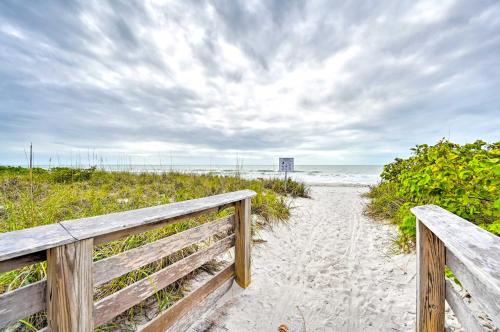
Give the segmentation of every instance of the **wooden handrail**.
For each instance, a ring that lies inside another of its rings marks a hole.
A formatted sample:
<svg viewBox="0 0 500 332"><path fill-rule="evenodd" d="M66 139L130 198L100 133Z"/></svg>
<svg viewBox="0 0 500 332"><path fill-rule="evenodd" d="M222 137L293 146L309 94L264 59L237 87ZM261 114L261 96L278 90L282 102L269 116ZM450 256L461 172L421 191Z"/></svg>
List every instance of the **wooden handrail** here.
<svg viewBox="0 0 500 332"><path fill-rule="evenodd" d="M234 229L234 216L231 216L207 223L201 225L156 241L109 257L105 259L95 262L93 268L94 282L94 286L98 286L124 274L168 256L184 248L197 243L217 233L222 232L229 231Z"/></svg>
<svg viewBox="0 0 500 332"><path fill-rule="evenodd" d="M500 325L500 261L500 238L484 230L464 219L446 210L434 205L417 206L411 210L417 219L417 265L417 331L442 331L444 327L444 302L447 301L457 315L459 320L466 330L475 330L479 323L471 321L472 313L458 315L469 308L458 302L450 283L445 282L444 270L445 265L452 271L472 297L480 306L498 328Z"/></svg>
<svg viewBox="0 0 500 332"><path fill-rule="evenodd" d="M191 272L230 248L234 245L234 236L231 235L209 247L208 249L201 250L154 273L146 278L124 288L101 300L96 303L94 309L94 321L97 326L101 325L128 309L134 305L138 304L150 296Z"/></svg>
<svg viewBox="0 0 500 332"><path fill-rule="evenodd" d="M234 263L177 304L175 309L162 313L152 326L170 327L188 310L200 305L210 294L227 286L232 276L245 289L250 283L250 199L257 194L249 189L197 199L147 208L69 221L12 232L0 234L0 273L47 259L47 278L19 289L0 295L0 328L40 311L47 310L48 331L90 331L184 276L230 248L234 248ZM146 231L218 209L229 205L234 205L235 214L202 225L96 262L92 262L92 252L95 245ZM172 254L177 251L216 235L225 237L208 247L198 251L158 271L147 278L140 280L97 302L93 302L94 287Z"/></svg>
<svg viewBox="0 0 500 332"><path fill-rule="evenodd" d="M244 199L253 197L257 194L249 189L185 201L145 208L122 212L114 213L93 217L72 220L5 233L0 233L0 262L65 244L89 238L125 231L143 226L157 223L200 212L227 204L231 204Z"/></svg>

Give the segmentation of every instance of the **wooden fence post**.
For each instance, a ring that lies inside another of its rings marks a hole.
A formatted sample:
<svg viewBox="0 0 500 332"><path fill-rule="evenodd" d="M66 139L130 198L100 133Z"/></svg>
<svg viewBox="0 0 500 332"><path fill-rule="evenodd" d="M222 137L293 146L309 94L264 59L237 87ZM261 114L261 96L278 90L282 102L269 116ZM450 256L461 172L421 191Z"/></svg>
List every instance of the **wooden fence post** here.
<svg viewBox="0 0 500 332"><path fill-rule="evenodd" d="M48 331L68 331L89 332L93 330L93 294L92 271L92 261L93 239L88 239L52 248L47 250L47 309Z"/></svg>
<svg viewBox="0 0 500 332"><path fill-rule="evenodd" d="M428 229L422 222L417 219L417 323L417 332L440 332L444 331L445 314L445 278L444 274L445 262L445 247L441 240Z"/></svg>
<svg viewBox="0 0 500 332"><path fill-rule="evenodd" d="M251 198L246 199L235 202L235 273L236 281L241 288L246 288L250 285L251 279L250 255L251 245Z"/></svg>

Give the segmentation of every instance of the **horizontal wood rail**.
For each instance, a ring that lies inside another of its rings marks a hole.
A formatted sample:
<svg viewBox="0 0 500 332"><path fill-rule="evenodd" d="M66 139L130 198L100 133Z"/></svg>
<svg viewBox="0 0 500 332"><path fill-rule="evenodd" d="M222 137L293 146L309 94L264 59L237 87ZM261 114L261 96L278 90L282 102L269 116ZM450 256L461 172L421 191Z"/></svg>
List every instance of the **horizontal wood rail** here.
<svg viewBox="0 0 500 332"><path fill-rule="evenodd" d="M443 331L445 322L444 313L445 299L466 331L481 331L485 329L457 291L451 281L445 279L444 270L446 266L451 270L479 307L492 320L492 324L500 329L500 238L457 216L435 205L417 206L411 210L417 219L417 331Z"/></svg>
<svg viewBox="0 0 500 332"><path fill-rule="evenodd" d="M154 332L168 329L178 321L174 318L184 315L198 303L219 288L225 282L234 276L234 264L231 264L201 286L186 296L183 301L179 301L167 310L163 312L150 322L139 328L139 331L144 332Z"/></svg>
<svg viewBox="0 0 500 332"><path fill-rule="evenodd" d="M81 219L0 234L0 273L12 270L38 262L47 260L47 279L42 280L0 295L0 329L38 312L46 311L48 326L42 330L55 331L89 331L105 323L233 247L235 261L198 288L139 329L146 331L167 331L183 316L192 311L206 299L225 289L232 278L245 289L250 283L250 200L256 193L248 190L234 192L165 205ZM221 209L233 205L235 214L187 230L98 261L92 262L93 246L168 225L189 218ZM204 247L150 275L94 303L93 298L94 288L149 264L153 263L200 242L204 242Z"/></svg>

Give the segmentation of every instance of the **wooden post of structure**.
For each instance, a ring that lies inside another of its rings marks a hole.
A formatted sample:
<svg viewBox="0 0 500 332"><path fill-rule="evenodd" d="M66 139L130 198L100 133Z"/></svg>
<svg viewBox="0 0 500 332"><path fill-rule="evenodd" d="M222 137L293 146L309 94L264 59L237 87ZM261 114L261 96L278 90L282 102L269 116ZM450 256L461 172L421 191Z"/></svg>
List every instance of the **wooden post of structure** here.
<svg viewBox="0 0 500 332"><path fill-rule="evenodd" d="M440 332L444 331L445 314L445 248L441 240L428 229L421 221L417 220L417 307L416 311L417 315L417 332Z"/></svg>
<svg viewBox="0 0 500 332"><path fill-rule="evenodd" d="M285 171L285 175L284 188L285 194L286 196L287 188L287 171Z"/></svg>
<svg viewBox="0 0 500 332"><path fill-rule="evenodd" d="M250 259L251 241L251 198L245 199L235 203L235 273L236 281L241 288L246 288L250 285L251 279Z"/></svg>
<svg viewBox="0 0 500 332"><path fill-rule="evenodd" d="M47 251L47 309L48 331L68 331L89 332L93 330L93 293L92 270L92 261L93 239L88 239L52 248Z"/></svg>

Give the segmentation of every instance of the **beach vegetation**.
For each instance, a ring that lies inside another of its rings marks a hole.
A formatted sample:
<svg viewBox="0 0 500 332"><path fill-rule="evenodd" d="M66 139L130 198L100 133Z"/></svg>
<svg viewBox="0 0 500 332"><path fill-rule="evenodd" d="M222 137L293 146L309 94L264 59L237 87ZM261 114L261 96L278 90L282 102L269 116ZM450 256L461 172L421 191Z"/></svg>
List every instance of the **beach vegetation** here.
<svg viewBox="0 0 500 332"><path fill-rule="evenodd" d="M304 197L309 198L310 196L309 187L301 182L295 181L290 178L288 178L286 182L286 187L285 185L285 181L277 178L273 178L271 179L261 179L263 184L266 189L269 189L282 195L289 195L293 197Z"/></svg>
<svg viewBox="0 0 500 332"><path fill-rule="evenodd" d="M177 172L153 173L109 172L95 168L81 169L63 167L53 168L49 170L38 168L29 169L21 167L0 166L0 232L8 232L72 219L81 218L187 200L244 189L254 190L257 194L252 200L252 213L256 221L253 232L260 228L288 219L290 215L290 204L283 192L284 181L278 179L262 180L264 179L248 180L235 176L221 176L212 174L196 175ZM188 229L210 221L233 213L233 208L229 208L186 220L161 228L95 247L93 260L99 260ZM134 307L108 324L101 326L98 330L128 329L145 310L144 305L163 310L180 298L186 281L201 270L200 269L164 289L143 304ZM200 243L133 272L127 274L97 288L95 292L96 301L147 276L195 251L207 243ZM46 263L42 262L12 271L0 274L0 293L10 291L45 278ZM45 313L40 313L17 323L13 330L38 330L45 324ZM287 194L294 196L307 196L307 188L302 184L288 179ZM218 266L217 262L212 262L201 269L211 271Z"/></svg>
<svg viewBox="0 0 500 332"><path fill-rule="evenodd" d="M416 220L410 209L415 206L427 204L435 204L495 234L500 236L500 142L489 144L481 140L468 144L457 144L444 139L431 146L426 144L418 145L412 149L412 155L407 159L399 158L385 166L381 175L381 182L377 185L372 187L368 195L371 200L365 212L372 217L385 219L391 221L399 226L399 236L398 243L404 249L409 250L414 247L416 232Z"/></svg>

